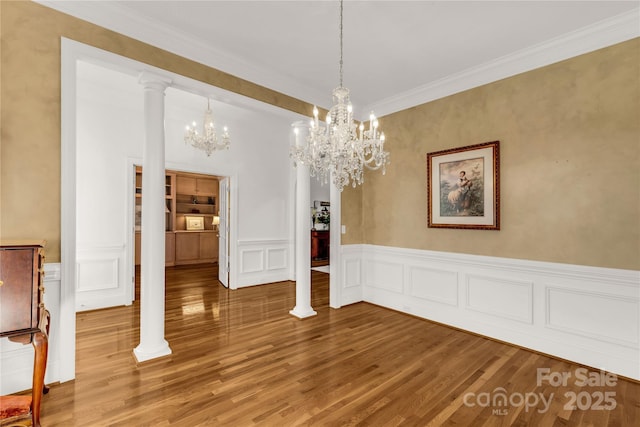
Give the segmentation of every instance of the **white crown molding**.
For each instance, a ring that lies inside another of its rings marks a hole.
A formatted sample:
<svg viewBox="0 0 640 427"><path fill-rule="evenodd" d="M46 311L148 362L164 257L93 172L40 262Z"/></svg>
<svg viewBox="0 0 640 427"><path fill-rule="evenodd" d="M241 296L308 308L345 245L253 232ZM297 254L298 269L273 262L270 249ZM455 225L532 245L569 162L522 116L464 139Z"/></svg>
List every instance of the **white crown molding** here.
<svg viewBox="0 0 640 427"><path fill-rule="evenodd" d="M59 11L157 47L183 57L268 88L293 97L302 93L308 95L306 101L319 103L326 98L326 94L295 81L289 76L283 76L259 65L247 61L204 43L200 40L192 38L177 30L160 24L154 20L131 14L123 7L114 2L102 1L78 1L34 0L35 2Z"/></svg>
<svg viewBox="0 0 640 427"><path fill-rule="evenodd" d="M640 37L640 7L630 11L585 27L512 54L501 57L495 60L427 84L410 91L404 92L364 107L362 111L375 111L378 117L386 115L422 104L460 92L509 77L628 40Z"/></svg>
<svg viewBox="0 0 640 427"><path fill-rule="evenodd" d="M360 108L361 111L375 111L378 117L386 115L541 67L615 44L640 36L640 7L630 11L582 28L520 51L446 77ZM326 94L258 65L253 64L187 36L173 28L168 28L155 21L128 14L126 9L113 2L94 2L42 0L34 0L40 4L87 21L222 71L307 102L321 105L326 98Z"/></svg>

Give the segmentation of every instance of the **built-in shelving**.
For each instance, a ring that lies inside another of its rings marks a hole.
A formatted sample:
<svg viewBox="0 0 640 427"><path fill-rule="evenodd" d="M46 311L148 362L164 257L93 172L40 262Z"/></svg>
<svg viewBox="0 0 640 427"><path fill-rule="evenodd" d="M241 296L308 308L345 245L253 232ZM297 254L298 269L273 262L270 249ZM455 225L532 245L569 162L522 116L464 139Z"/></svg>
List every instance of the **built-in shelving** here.
<svg viewBox="0 0 640 427"><path fill-rule="evenodd" d="M171 171L167 170L165 179L166 217L165 223L166 237L165 244L166 254L165 265L187 264L203 262L216 262L218 257L218 237L213 221L217 212L218 182L217 178L206 175L194 174ZM135 176L135 226L136 264L140 264L140 239L142 185L142 167L136 167ZM186 218L191 216L202 217L203 229L199 230L187 230L186 223Z"/></svg>
<svg viewBox="0 0 640 427"><path fill-rule="evenodd" d="M165 231L175 231L175 213L176 209L175 202L175 183L176 177L175 173L167 171L165 177ZM135 173L135 227L136 231L140 231L142 206L142 168L137 165Z"/></svg>

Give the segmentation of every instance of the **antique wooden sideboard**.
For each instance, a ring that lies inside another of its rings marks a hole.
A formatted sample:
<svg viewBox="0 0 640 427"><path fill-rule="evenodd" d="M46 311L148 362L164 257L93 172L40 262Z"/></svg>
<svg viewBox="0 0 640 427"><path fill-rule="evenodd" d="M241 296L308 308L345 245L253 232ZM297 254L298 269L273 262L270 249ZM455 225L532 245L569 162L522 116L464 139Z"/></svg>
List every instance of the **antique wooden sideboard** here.
<svg viewBox="0 0 640 427"><path fill-rule="evenodd" d="M312 267L315 266L328 265L330 256L330 232L327 230L311 230L311 263Z"/></svg>
<svg viewBox="0 0 640 427"><path fill-rule="evenodd" d="M43 296L44 290L43 282L44 270L44 241L12 240L0 240L0 338L5 337L12 341L27 344L31 343L34 348L34 364L31 396L0 396L0 424L13 423L18 419L30 416L32 426L40 427L40 405L45 388L44 381L48 350L48 339L50 315L44 304Z"/></svg>

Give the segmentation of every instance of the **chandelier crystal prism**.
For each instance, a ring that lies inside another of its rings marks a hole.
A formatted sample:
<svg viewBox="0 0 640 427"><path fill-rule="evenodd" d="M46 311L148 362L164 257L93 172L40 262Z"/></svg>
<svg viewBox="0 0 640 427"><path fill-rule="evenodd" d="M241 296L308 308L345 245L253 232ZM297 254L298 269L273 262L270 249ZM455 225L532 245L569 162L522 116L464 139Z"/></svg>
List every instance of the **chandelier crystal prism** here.
<svg viewBox="0 0 640 427"><path fill-rule="evenodd" d="M202 135L196 129L196 124L195 120L191 126L186 126L186 131L184 139L185 144L189 144L198 149L200 149L206 152L207 156L210 156L214 151L218 150L229 149L230 139L228 130L226 126L223 128L223 132L219 140L215 127L212 111L210 107L210 100L207 98L207 109L204 114L203 127Z"/></svg>
<svg viewBox="0 0 640 427"><path fill-rule="evenodd" d="M316 177L321 183L326 184L331 179L338 190L342 191L344 187L350 185L354 188L364 182L363 172L365 168L372 170L381 169L384 176L386 166L389 162L389 153L384 150L385 135L378 128L379 124L373 112L369 118L369 123L367 129L361 121L358 127L353 119L353 109L350 101L349 90L343 86L343 0L340 4L340 61L339 65L340 75L340 86L333 90L333 105L327 114L325 123L320 123L318 109L314 105L313 116L310 122L306 144L292 146L289 154L295 165L308 165L311 177Z"/></svg>

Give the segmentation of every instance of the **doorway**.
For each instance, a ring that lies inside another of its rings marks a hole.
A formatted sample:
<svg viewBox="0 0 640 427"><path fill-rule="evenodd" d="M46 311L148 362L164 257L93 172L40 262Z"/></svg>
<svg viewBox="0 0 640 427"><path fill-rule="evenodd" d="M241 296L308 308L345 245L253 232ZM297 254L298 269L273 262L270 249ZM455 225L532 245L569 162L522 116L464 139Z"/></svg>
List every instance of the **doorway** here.
<svg viewBox="0 0 640 427"><path fill-rule="evenodd" d="M77 255L87 257L97 250L96 259L109 250L110 268L101 268L101 272L122 274L117 283L131 283L134 267L134 196L126 194L133 191L134 165L142 163L142 153L138 143L144 137L142 127L132 125L144 121L141 109L142 88L138 81L138 72L142 69L172 78L172 92L183 91L223 98L232 112L230 126L237 141L245 141L214 160L185 148L182 137L185 124L201 113L202 107L175 103L165 104L167 129L176 135L167 135L166 167L171 170L210 173L212 169L229 178L228 197L228 252L238 257L237 262L227 263L229 289L251 285L256 267L264 266L259 274L275 281L283 279L291 265L287 260L287 235L283 212L272 207L286 206L288 179L282 172L285 164L265 159L286 158L288 148L285 143L288 125L299 116L275 106L269 105L68 39L62 38L61 123L61 275L59 339L60 348L65 348L64 354L57 355L60 361L59 380L64 382L75 378L75 318L77 298ZM87 141L105 148L95 160L82 162L92 174L101 177L101 188L93 186L78 174L78 147ZM265 217L262 210L265 206L271 208L266 215L266 222L280 225L274 239L252 221L253 216ZM82 77L87 65L106 78L88 79ZM238 209L241 203L238 187L239 175L245 184L260 179L255 185L244 185L242 194L243 214ZM79 204L92 215L78 215ZM264 253L268 262L260 263L257 253ZM89 281L107 287L114 282ZM242 241L238 236L240 224L245 234ZM89 100L94 107L91 111L83 106ZM266 145L262 138L266 133L271 138ZM124 292L123 296L131 301L131 292ZM272 188L277 188L276 197L270 197ZM96 239L86 240L91 233L96 233ZM241 126L250 122L255 126ZM89 93L86 83L91 84Z"/></svg>
<svg viewBox="0 0 640 427"><path fill-rule="evenodd" d="M214 175L180 171L166 169L165 177L165 267L202 264L213 264L218 265L221 257L224 261L225 269L219 275L225 279L223 283L228 288L228 235L228 186L229 178ZM134 213L133 217L134 231L134 267L132 300L136 299L135 284L139 282L139 276L141 257L142 176L143 172L141 165L134 165ZM220 189L222 181L226 183L221 198ZM220 202L224 198L224 206Z"/></svg>
<svg viewBox="0 0 640 427"><path fill-rule="evenodd" d="M326 273L330 273L330 219L331 215L330 188L329 184L321 184L316 178L310 177L310 195L311 205L310 209L311 221L311 269L315 271Z"/></svg>

